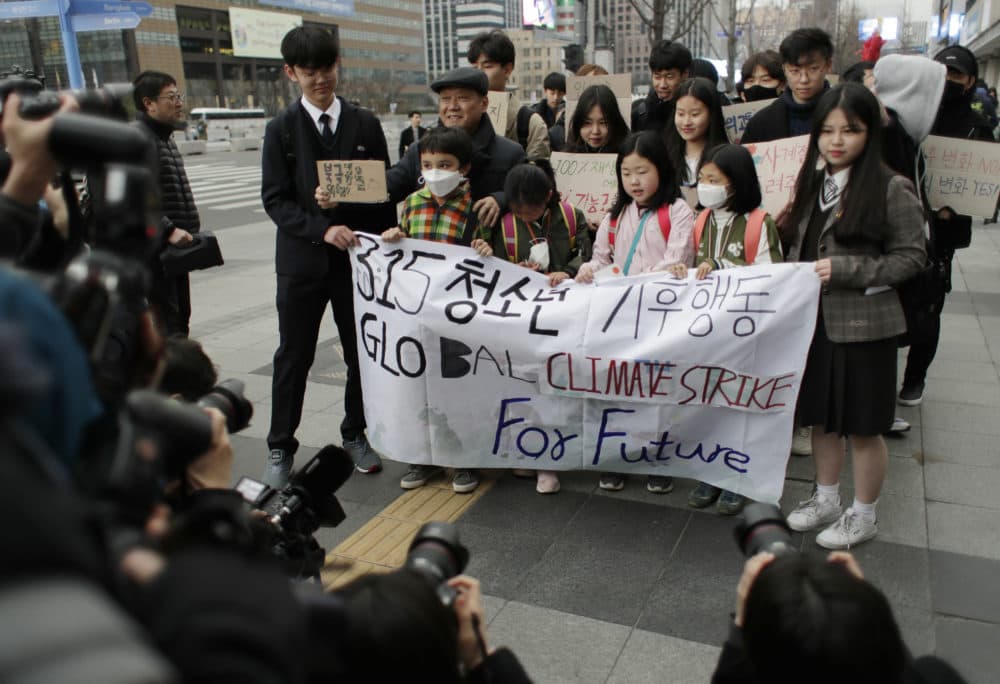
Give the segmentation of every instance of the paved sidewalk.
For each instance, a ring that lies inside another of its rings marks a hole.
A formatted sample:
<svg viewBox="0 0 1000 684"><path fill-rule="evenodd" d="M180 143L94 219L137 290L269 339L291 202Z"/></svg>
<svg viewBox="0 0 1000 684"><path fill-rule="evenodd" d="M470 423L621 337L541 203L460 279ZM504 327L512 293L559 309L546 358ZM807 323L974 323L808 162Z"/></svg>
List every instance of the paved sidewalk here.
<svg viewBox="0 0 1000 684"><path fill-rule="evenodd" d="M647 493L640 478L633 478L622 493L600 492L594 474L576 473L563 476L563 492L545 498L534 493L533 483L502 474L457 520L472 555L469 571L483 581L492 642L512 646L537 682L707 682L724 638L742 562L731 536L732 519L689 509L685 501L692 484L680 481L675 492L660 497ZM899 410L914 426L907 435L889 440L891 469L880 506L880 537L855 551L868 578L887 594L911 649L918 654L935 653L949 660L974 684L1000 681L1000 445L1000 227L976 226L972 249L962 250L955 263L954 290L946 303L941 344L931 371L922 407ZM270 362L277 343L273 265L273 225L265 222L218 232L227 266L195 275L193 332L220 367L220 376L242 378L256 407L255 422L235 439L239 474L261 475L270 409ZM342 414L344 370L330 316L323 326L298 437L304 446L296 460L301 465L321 444L339 440L337 428ZM349 518L340 527L320 533L328 549L344 542L400 498L398 483L405 466L388 462L382 475L354 476L339 493ZM783 503L786 510L808 496L814 471L810 458L791 458ZM813 534L797 536L804 553L818 553ZM848 486L841 494L848 502L854 494Z"/></svg>

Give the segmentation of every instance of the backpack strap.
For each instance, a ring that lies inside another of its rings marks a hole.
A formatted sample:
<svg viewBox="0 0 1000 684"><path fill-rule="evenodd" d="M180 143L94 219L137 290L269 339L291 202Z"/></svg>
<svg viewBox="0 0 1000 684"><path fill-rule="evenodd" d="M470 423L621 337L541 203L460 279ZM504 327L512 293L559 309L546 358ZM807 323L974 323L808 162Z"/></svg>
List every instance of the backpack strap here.
<svg viewBox="0 0 1000 684"><path fill-rule="evenodd" d="M694 244L695 252L697 253L708 219L711 213L711 209L705 209L701 211L696 219L694 227Z"/></svg>
<svg viewBox="0 0 1000 684"><path fill-rule="evenodd" d="M502 219L502 224L504 236L504 242L508 260L513 263L516 263L517 249L516 226L516 218L512 212L507 212Z"/></svg>
<svg viewBox="0 0 1000 684"><path fill-rule="evenodd" d="M567 228L569 235L569 243L571 251L576 248L576 233L577 227L575 210L572 205L565 201L560 201L560 208L564 222Z"/></svg>
<svg viewBox="0 0 1000 684"><path fill-rule="evenodd" d="M523 149L526 149L528 139L530 119L534 111L526 106L522 105L518 111L517 116L517 132L518 142Z"/></svg>
<svg viewBox="0 0 1000 684"><path fill-rule="evenodd" d="M613 216L610 220L608 235L608 239L609 245L613 251L615 244L615 239L617 228L617 218Z"/></svg>
<svg viewBox="0 0 1000 684"><path fill-rule="evenodd" d="M747 266L752 265L759 252L762 230L766 213L762 208L757 208L748 214L744 237L744 257Z"/></svg>
<svg viewBox="0 0 1000 684"><path fill-rule="evenodd" d="M665 244L669 244L669 238L671 230L670 209L671 205L665 204L659 207L657 211L657 217L664 240Z"/></svg>

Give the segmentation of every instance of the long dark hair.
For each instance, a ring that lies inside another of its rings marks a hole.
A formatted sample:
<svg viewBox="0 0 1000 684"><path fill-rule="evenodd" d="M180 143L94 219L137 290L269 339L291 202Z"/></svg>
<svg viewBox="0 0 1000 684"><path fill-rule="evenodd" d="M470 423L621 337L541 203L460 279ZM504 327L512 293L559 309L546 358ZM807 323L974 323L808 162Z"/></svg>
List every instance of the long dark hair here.
<svg viewBox="0 0 1000 684"><path fill-rule="evenodd" d="M703 160L704 151L729 141L725 132L724 117L721 108L721 101L716 87L709 79L699 77L686 80L680 84L673 100L675 111L678 100L684 96L690 96L700 101L709 109L709 124L705 134L705 144L702 155ZM677 130L676 126L672 120L666 127L666 142L671 161L677 172L678 182L682 183L687 174L686 157L686 143Z"/></svg>
<svg viewBox="0 0 1000 684"><path fill-rule="evenodd" d="M613 218L618 219L629 203L633 201L626 191L621 176L622 160L633 152L653 163L658 173L659 181L658 189L652 200L651 208L658 208L666 204L673 204L680 196L675 172L666 153L665 143L658 132L651 130L629 134L620 147L616 164L616 172L618 183L618 195L610 213Z"/></svg>
<svg viewBox="0 0 1000 684"><path fill-rule="evenodd" d="M592 85L583 90L578 100L569 125L566 152L594 152L580 136L580 130L593 107L599 107L608 125L608 141L603 149L612 152L616 151L628 134L629 129L619 109L617 100L612 90L607 85Z"/></svg>
<svg viewBox="0 0 1000 684"><path fill-rule="evenodd" d="M560 198L556 185L555 174L549 161L545 159L534 159L515 166L508 172L504 186L505 197L509 207L529 207L546 206L551 209L557 208Z"/></svg>
<svg viewBox="0 0 1000 684"><path fill-rule="evenodd" d="M729 180L732 191L732 195L727 205L728 210L742 215L752 211L760 206L762 198L759 182L752 156L748 150L740 145L726 143L705 150L698 171L708 163L714 163Z"/></svg>
<svg viewBox="0 0 1000 684"><path fill-rule="evenodd" d="M792 240L797 239L798 226L811 215L824 180L824 172L815 170L820 158L818 139L826 118L834 109L841 109L850 123L867 127L867 137L864 149L852 164L847 186L842 190L841 215L834 225L834 235L839 240L848 242L862 237L877 237L879 227L886 219L886 190L891 171L882 163L881 118L879 103L873 94L861 84L845 83L828 90L820 99L815 110L807 153L796 182L793 202L785 223L786 232L790 231Z"/></svg>

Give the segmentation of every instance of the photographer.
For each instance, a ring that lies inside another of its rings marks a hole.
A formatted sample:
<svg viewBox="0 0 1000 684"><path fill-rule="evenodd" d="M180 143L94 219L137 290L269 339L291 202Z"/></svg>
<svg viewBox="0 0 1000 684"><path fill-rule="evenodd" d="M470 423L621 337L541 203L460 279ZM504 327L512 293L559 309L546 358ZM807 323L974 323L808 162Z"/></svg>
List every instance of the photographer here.
<svg viewBox="0 0 1000 684"><path fill-rule="evenodd" d="M847 682L852 684L923 683L959 684L964 681L949 665L931 655L914 660L906 649L886 597L865 580L856 559L847 552L832 552L825 560L796 554L776 556L766 552L749 557L738 585L736 610L729 638L723 648L712 681L717 684L740 683L788 683L805 681L833 684Z"/></svg>
<svg viewBox="0 0 1000 684"><path fill-rule="evenodd" d="M361 577L334 594L343 600L347 629L336 649L343 668L338 681L360 682L429 681L444 684L464 682L526 683L531 682L515 655L506 648L488 650L479 581L459 574L446 582L456 593L452 607L445 606L439 594L425 578L409 568L387 574L372 574Z"/></svg>

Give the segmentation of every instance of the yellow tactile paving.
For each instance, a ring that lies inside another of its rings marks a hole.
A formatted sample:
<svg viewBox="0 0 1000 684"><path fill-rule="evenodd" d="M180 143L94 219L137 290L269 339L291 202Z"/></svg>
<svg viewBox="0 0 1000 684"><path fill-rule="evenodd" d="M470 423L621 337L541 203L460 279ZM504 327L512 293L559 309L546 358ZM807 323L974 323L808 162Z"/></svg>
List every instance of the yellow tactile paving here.
<svg viewBox="0 0 1000 684"><path fill-rule="evenodd" d="M448 479L439 477L420 489L405 492L353 534L328 553L322 575L323 586L330 591L370 572L388 572L404 564L409 544L421 525L432 520L454 522L476 501L492 487L493 481L485 478L473 494L457 494L453 492Z"/></svg>

